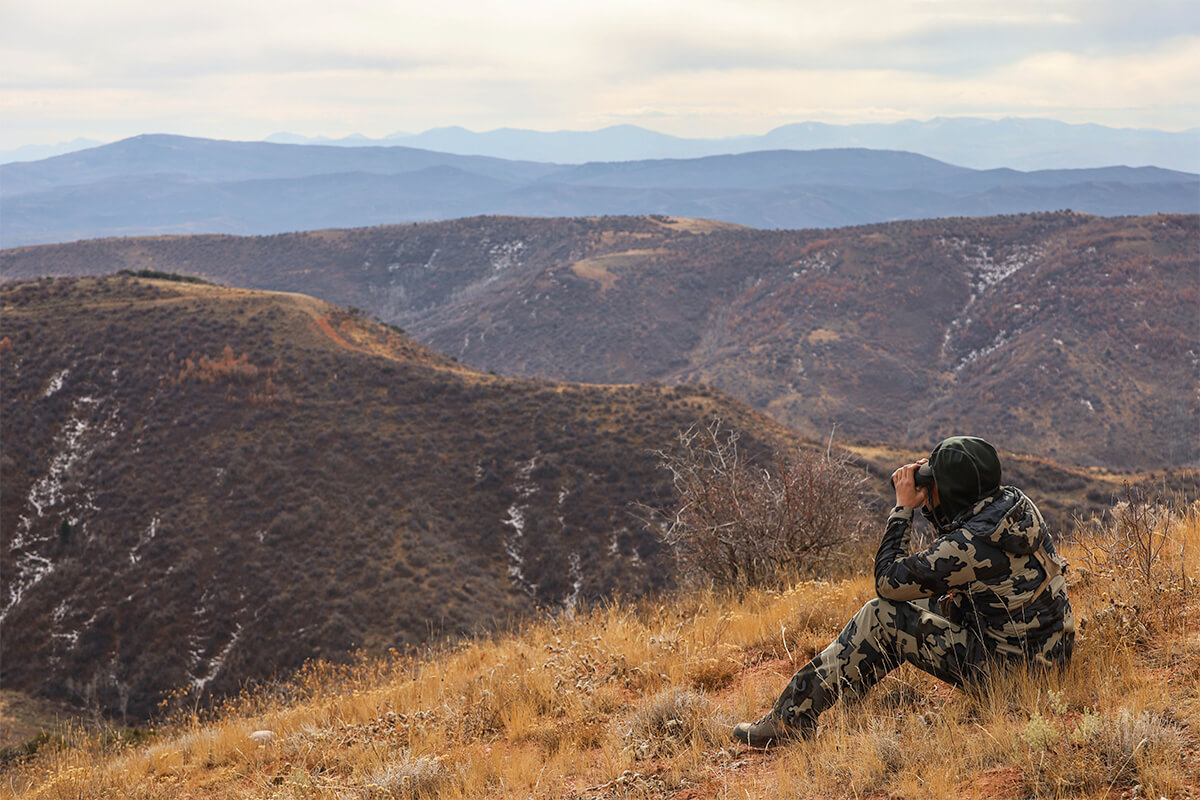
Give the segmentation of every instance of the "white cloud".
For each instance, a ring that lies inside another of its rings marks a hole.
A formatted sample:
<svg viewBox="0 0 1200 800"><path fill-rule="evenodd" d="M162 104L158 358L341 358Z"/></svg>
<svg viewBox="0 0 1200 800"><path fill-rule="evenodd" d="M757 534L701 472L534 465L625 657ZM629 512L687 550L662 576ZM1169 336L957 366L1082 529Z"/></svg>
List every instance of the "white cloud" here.
<svg viewBox="0 0 1200 800"><path fill-rule="evenodd" d="M1118 125L1181 128L1200 124L1196 75L1200 75L1200 14L1189 4L1173 0L1132 4L1110 0L872 0L838 3L785 0L559 0L401 2L217 0L182 2L56 0L55 4L4 0L0 48L0 99L6 118L1 148L30 142L31 138L115 137L151 130L253 139L280 130L332 134L358 131L372 135L453 123L474 127L583 128L633 119L655 120L651 127L692 136L749 133L804 119L855 121L961 114L1025 114Z"/></svg>
<svg viewBox="0 0 1200 800"><path fill-rule="evenodd" d="M1200 38L1184 36L1155 53L1097 57L1061 52L1038 54L972 78L955 78L912 71L876 69L712 70L701 73L672 73L638 85L613 86L595 98L595 106L628 112L638 109L706 125L721 119L763 118L780 123L799 119L839 117L842 121L936 116L945 114L1073 116L1072 108L1082 109L1107 124L1137 123L1137 114L1130 109L1180 106L1195 119L1200 107Z"/></svg>
<svg viewBox="0 0 1200 800"><path fill-rule="evenodd" d="M1200 101L1200 35L1172 38L1153 52L1103 56L1058 51L1032 55L999 71L991 81L997 89L1003 86L1018 87L1034 95L1037 102L1047 107L1060 103L1064 97L1074 98L1074 102L1089 106L1118 108L1172 103L1182 98L1191 98L1194 104Z"/></svg>

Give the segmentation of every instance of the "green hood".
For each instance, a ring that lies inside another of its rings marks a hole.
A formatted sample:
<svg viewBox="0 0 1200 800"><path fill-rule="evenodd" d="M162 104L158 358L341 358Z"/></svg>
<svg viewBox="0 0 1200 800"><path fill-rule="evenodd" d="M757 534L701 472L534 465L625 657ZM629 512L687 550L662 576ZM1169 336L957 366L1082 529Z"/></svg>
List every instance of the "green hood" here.
<svg viewBox="0 0 1200 800"><path fill-rule="evenodd" d="M974 505L978 500L995 492L1000 486L1001 468L999 459L993 446L981 438L968 436L953 436L942 441L932 451L929 461L936 482L939 502L938 515L948 521L954 520Z"/></svg>

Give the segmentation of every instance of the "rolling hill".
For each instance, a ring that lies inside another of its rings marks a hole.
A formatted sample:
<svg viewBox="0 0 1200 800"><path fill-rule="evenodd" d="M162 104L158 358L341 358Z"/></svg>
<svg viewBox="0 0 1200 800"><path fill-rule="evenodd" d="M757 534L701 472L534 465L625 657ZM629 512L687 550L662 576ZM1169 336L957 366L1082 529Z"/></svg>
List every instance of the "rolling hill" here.
<svg viewBox="0 0 1200 800"><path fill-rule="evenodd" d="M389 328L309 297L126 277L9 283L1 290L0 371L4 386L0 569L6 578L0 605L4 686L142 717L171 689L218 694L237 690L244 680L288 671L310 657L345 658L352 647L377 652L509 624L539 609L561 610L616 593L635 595L671 584L671 561L630 512L630 503L668 501L670 484L650 450L667 446L681 428L716 414L743 431L750 448L797 446L801 440L767 419L706 389L692 387L584 386L497 377L468 370Z"/></svg>
<svg viewBox="0 0 1200 800"><path fill-rule="evenodd" d="M951 429L976 431L1012 449L1070 463L1119 469L1190 467L1200 461L1197 396L1200 344L1195 311L1200 305L1200 218L1190 216L1102 219L1068 212L991 218L918 221L835 230L761 231L721 223L662 217L546 219L478 218L426 224L248 238L212 236L108 240L0 251L0 272L5 278L97 274L124 269L163 269L256 288L305 292L367 311L410 330L417 339L476 367L512 374L597 383L658 381L670 385L709 383L817 440L836 434L924 449Z"/></svg>
<svg viewBox="0 0 1200 800"><path fill-rule="evenodd" d="M347 660L354 649L372 654L511 627L535 614L568 614L598 600L670 589L676 579L672 556L631 512L631 503L673 503L669 479L652 450L669 446L680 429L718 416L740 432L750 455L817 446L717 392L696 386L566 384L480 373L415 343L396 329L310 297L127 276L10 282L0 288L0 379L3 383L0 519L0 635L5 645L0 675L8 697L41 695L137 721L166 697L207 699L237 691L245 681L287 674L308 659ZM1007 480L1029 489L1058 533L1069 530L1073 518L1101 512L1121 490L1122 475L1069 468L1002 450ZM851 447L882 518L890 469L920 452L862 444ZM1197 490L1194 472L1140 475L1151 486Z"/></svg>

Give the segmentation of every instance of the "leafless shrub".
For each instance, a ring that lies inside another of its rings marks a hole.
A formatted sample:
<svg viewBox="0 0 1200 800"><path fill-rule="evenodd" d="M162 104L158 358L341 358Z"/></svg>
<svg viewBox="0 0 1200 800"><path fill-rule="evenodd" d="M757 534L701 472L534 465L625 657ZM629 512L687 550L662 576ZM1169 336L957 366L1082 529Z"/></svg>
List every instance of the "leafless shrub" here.
<svg viewBox="0 0 1200 800"><path fill-rule="evenodd" d="M1151 502L1142 488L1125 483L1124 498L1111 509L1111 524L1092 523L1081 538L1085 553L1086 568L1093 574L1111 576L1122 574L1150 586L1157 586L1163 551L1170 540L1167 531L1173 519L1172 511L1162 504Z"/></svg>
<svg viewBox="0 0 1200 800"><path fill-rule="evenodd" d="M623 737L626 747L638 758L652 758L664 755L671 755L697 741L707 743L714 741L717 735L715 725L710 718L708 701L704 695L688 689L671 688L652 696L634 711Z"/></svg>
<svg viewBox="0 0 1200 800"><path fill-rule="evenodd" d="M658 452L662 466L670 471L678 499L672 514L659 515L657 529L663 540L674 549L685 575L707 578L717 585L740 587L768 584L783 575L808 572L837 553L840 547L858 537L865 524L862 481L844 455L798 451L789 455L777 454L767 467L750 463L738 445L738 433L724 428L718 419L706 425L695 425L679 434L675 450Z"/></svg>
<svg viewBox="0 0 1200 800"><path fill-rule="evenodd" d="M449 781L451 774L444 764L434 757L427 755L414 758L406 753L403 759L382 769L369 778L366 783L365 800L384 800L384 798L401 798L414 800L439 797Z"/></svg>
<svg viewBox="0 0 1200 800"><path fill-rule="evenodd" d="M1162 551L1167 542L1166 526L1170 519L1170 513L1165 508L1148 503L1143 490L1126 485L1126 499L1113 509L1115 539L1124 543L1127 556L1143 581L1153 584Z"/></svg>
<svg viewBox="0 0 1200 800"><path fill-rule="evenodd" d="M1139 712L1126 708L1115 714L1101 714L1089 709L1071 726L1062 727L1052 719L1035 714L1022 732L1024 778L1028 789L1036 795L1060 796L1136 784L1156 790L1148 796L1170 792L1169 786L1177 781L1184 761L1184 738L1179 728L1162 715L1146 710Z"/></svg>
<svg viewBox="0 0 1200 800"><path fill-rule="evenodd" d="M1178 729L1167 722L1163 716L1146 711L1135 713L1127 709L1086 734L1113 772L1113 779L1127 769L1137 770L1135 761L1139 755L1158 753L1174 758L1180 757L1183 743L1182 737Z"/></svg>
<svg viewBox="0 0 1200 800"><path fill-rule="evenodd" d="M1198 588L1196 578L1186 572L1186 537L1181 536L1188 514L1195 514L1176 498L1150 500L1142 488L1126 484L1124 499L1112 508L1109 520L1090 520L1077 527L1076 540L1083 553L1079 579L1084 582L1099 581L1106 590L1103 603L1084 619L1084 633L1088 636L1112 636L1115 640L1143 646L1152 644L1159 635L1180 630L1187 625L1188 610Z"/></svg>

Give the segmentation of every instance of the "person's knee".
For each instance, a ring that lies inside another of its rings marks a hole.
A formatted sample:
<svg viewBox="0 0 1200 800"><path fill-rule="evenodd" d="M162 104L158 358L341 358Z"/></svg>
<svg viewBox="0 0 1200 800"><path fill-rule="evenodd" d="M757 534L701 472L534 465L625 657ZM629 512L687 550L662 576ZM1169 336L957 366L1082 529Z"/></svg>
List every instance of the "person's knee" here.
<svg viewBox="0 0 1200 800"><path fill-rule="evenodd" d="M855 616L853 621L857 639L867 638L879 642L881 646L889 647L897 635L898 624L908 603L877 597L866 602Z"/></svg>
<svg viewBox="0 0 1200 800"><path fill-rule="evenodd" d="M875 597L867 602L860 610L859 615L883 623L888 623L896 618L896 610L900 604L894 601L879 597Z"/></svg>

